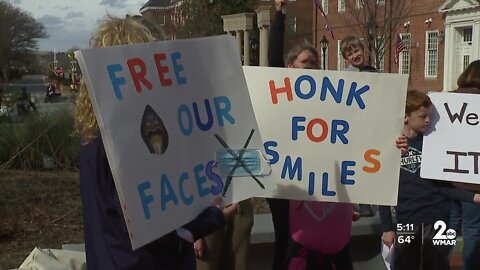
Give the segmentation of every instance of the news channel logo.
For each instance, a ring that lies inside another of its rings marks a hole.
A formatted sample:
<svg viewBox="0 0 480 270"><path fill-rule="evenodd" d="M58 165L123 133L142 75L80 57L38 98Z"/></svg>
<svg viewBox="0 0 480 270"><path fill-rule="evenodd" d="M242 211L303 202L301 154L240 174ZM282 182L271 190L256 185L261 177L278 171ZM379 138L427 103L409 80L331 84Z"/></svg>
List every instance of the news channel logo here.
<svg viewBox="0 0 480 270"><path fill-rule="evenodd" d="M446 223L442 220L439 220L434 223L434 229L436 233L432 239L433 245L440 246L452 246L456 245L456 238L457 234L455 230L450 228L451 229L447 229L447 227Z"/></svg>

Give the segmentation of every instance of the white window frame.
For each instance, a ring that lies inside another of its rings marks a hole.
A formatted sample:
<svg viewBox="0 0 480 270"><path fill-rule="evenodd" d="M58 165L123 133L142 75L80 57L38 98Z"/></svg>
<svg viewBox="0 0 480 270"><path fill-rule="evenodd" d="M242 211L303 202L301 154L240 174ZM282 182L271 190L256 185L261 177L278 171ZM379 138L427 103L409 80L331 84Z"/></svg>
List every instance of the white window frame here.
<svg viewBox="0 0 480 270"><path fill-rule="evenodd" d="M401 33L400 36L405 45L405 48L400 52L399 59L398 73L401 74L405 74L409 75L410 73L411 50L411 34L409 33Z"/></svg>
<svg viewBox="0 0 480 270"><path fill-rule="evenodd" d="M470 55L468 54L464 54L462 58L462 72L469 66L470 62Z"/></svg>
<svg viewBox="0 0 480 270"><path fill-rule="evenodd" d="M338 0L338 12L343 12L345 11L346 1L347 0Z"/></svg>
<svg viewBox="0 0 480 270"><path fill-rule="evenodd" d="M462 43L465 43L472 44L473 36L473 27L467 27L462 30ZM466 31L469 31L468 35L467 35Z"/></svg>
<svg viewBox="0 0 480 270"><path fill-rule="evenodd" d="M330 0L322 0L322 7L325 14L328 14L328 7L329 9L328 1Z"/></svg>
<svg viewBox="0 0 480 270"><path fill-rule="evenodd" d="M289 16L291 17L287 17L287 27L292 29L292 30L295 34L297 31L297 22L296 18L298 17L294 16Z"/></svg>
<svg viewBox="0 0 480 270"><path fill-rule="evenodd" d="M337 70L341 71L346 69L347 65L346 66L346 61L343 56L340 48L341 40L337 40Z"/></svg>
<svg viewBox="0 0 480 270"><path fill-rule="evenodd" d="M426 31L425 48L425 78L437 78L438 74L438 64L439 52L438 39L439 33L438 29L433 31Z"/></svg>
<svg viewBox="0 0 480 270"><path fill-rule="evenodd" d="M356 7L358 8L362 8L364 4L364 0L356 0Z"/></svg>

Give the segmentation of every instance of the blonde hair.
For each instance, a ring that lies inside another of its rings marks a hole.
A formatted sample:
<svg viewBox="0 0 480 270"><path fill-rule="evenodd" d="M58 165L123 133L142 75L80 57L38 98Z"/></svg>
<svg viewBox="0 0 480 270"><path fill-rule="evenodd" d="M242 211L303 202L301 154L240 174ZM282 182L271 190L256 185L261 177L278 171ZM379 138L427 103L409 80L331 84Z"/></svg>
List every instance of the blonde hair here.
<svg viewBox="0 0 480 270"><path fill-rule="evenodd" d="M355 49L355 48L359 48L362 50L364 50L364 46L360 39L356 37L352 36L348 36L342 40L340 44L340 50L342 54L343 57L346 58L345 56L347 52L347 51L351 51Z"/></svg>
<svg viewBox="0 0 480 270"><path fill-rule="evenodd" d="M93 48L100 48L120 45L140 43L150 42L155 40L151 30L143 23L143 19L139 16L127 16L124 18L118 18L108 15L100 23L90 40L90 46ZM82 143L87 143L96 138L99 134L99 129L92 105L84 79L80 82L79 94L76 100L75 121L76 130L82 139ZM156 37L158 39L164 37Z"/></svg>

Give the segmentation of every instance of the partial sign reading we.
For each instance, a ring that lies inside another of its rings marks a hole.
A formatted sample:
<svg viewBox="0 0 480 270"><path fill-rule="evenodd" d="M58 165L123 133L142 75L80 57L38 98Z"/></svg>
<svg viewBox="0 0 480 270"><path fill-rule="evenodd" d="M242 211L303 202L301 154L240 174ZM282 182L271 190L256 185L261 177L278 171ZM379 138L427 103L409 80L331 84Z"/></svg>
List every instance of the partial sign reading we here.
<svg viewBox="0 0 480 270"><path fill-rule="evenodd" d="M473 174L479 175L478 170L480 151L454 151L446 151L447 155L452 155L454 164L453 168L444 168L443 171L448 172L464 174L469 174L470 170L465 169L461 169L459 164L460 160L467 162L473 162ZM479 118L477 113L469 111L467 111L468 103L464 102L459 112L452 112L449 105L446 101L444 104L445 110L450 120L451 124L459 124L475 126L479 124ZM467 159L461 157L467 157Z"/></svg>
<svg viewBox="0 0 480 270"><path fill-rule="evenodd" d="M430 94L434 107L430 129L425 137L423 147L421 177L437 179L479 184L480 146L477 141L480 134L479 116L480 112L480 95L471 94L449 93L434 93Z"/></svg>

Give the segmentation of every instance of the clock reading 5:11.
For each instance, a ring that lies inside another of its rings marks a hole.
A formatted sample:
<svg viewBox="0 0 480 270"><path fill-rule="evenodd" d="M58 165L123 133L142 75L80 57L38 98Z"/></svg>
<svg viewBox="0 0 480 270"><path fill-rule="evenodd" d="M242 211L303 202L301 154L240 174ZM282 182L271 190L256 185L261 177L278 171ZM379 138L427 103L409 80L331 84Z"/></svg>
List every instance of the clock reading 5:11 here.
<svg viewBox="0 0 480 270"><path fill-rule="evenodd" d="M397 232L414 232L414 224L410 223L405 224L399 223L397 223Z"/></svg>

